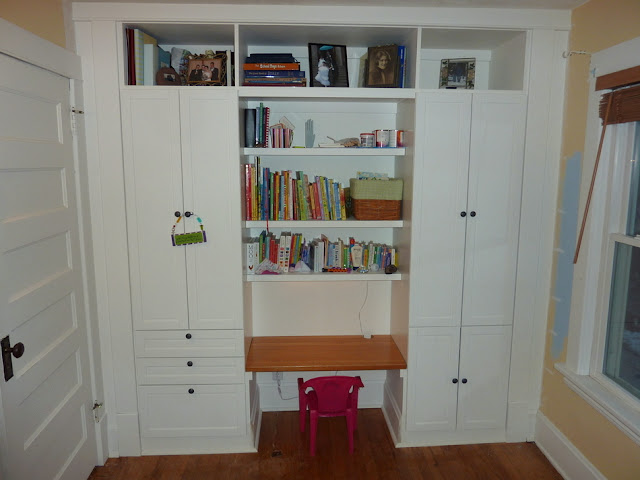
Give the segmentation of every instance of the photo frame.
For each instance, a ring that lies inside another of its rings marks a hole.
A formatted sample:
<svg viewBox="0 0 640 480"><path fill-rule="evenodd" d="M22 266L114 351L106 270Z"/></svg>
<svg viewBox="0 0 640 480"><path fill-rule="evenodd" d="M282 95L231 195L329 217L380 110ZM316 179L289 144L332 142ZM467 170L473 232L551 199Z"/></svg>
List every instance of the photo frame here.
<svg viewBox="0 0 640 480"><path fill-rule="evenodd" d="M207 56L201 55L189 59L187 73L186 77L188 85L224 85L226 82L226 53L220 53L212 56Z"/></svg>
<svg viewBox="0 0 640 480"><path fill-rule="evenodd" d="M181 79L177 72L173 68L169 67L160 68L156 74L156 85L170 85L181 86Z"/></svg>
<svg viewBox="0 0 640 480"><path fill-rule="evenodd" d="M365 80L365 87L383 88L388 87L398 87L399 83L400 65L398 51L398 44L381 46L369 47L367 56Z"/></svg>
<svg viewBox="0 0 640 480"><path fill-rule="evenodd" d="M458 58L456 59L444 59L441 61L440 78L440 88L449 89L473 89L475 84L475 68L476 58Z"/></svg>
<svg viewBox="0 0 640 480"><path fill-rule="evenodd" d="M339 45L315 43L308 43L309 55L310 87L349 87L348 71L347 64L347 51L345 45Z"/></svg>

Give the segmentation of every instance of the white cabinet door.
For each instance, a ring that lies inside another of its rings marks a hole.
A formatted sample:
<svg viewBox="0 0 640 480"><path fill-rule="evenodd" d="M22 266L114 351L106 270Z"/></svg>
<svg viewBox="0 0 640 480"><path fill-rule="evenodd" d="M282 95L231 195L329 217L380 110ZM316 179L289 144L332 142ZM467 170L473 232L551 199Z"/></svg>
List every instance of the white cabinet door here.
<svg viewBox="0 0 640 480"><path fill-rule="evenodd" d="M459 430L482 429L504 429L506 424L509 370L511 346L511 326L500 326L478 327L462 327L460 353L459 379L458 386L458 415L457 424Z"/></svg>
<svg viewBox="0 0 640 480"><path fill-rule="evenodd" d="M499 325L512 323L517 253L526 110L526 96L522 94L498 93L436 92L419 95L417 103L417 138L415 175L414 200L417 205L412 241L412 267L411 326Z"/></svg>
<svg viewBox="0 0 640 480"><path fill-rule="evenodd" d="M526 111L525 94L501 94L483 93L473 95L470 158L466 224L466 239L462 325L508 325L512 323L513 316L521 197Z"/></svg>
<svg viewBox="0 0 640 480"><path fill-rule="evenodd" d="M234 96L225 90L205 89L182 90L159 87L140 91L131 89L122 92L122 107L129 245L134 325L137 330L195 328L241 328L241 246L239 205L231 200L240 197L237 175L237 110ZM197 216L183 217L176 232L191 232L200 230L196 217L202 218L207 237L207 243L175 247L171 244L170 231L176 219L173 212L188 212L194 212Z"/></svg>
<svg viewBox="0 0 640 480"><path fill-rule="evenodd" d="M503 326L475 327L431 327L410 329L410 351L407 431L466 431L474 429L504 429L506 424L511 336L511 326Z"/></svg>
<svg viewBox="0 0 640 480"><path fill-rule="evenodd" d="M411 357L408 374L409 380L407 430L438 431L452 431L456 429L457 407L457 383L453 383L458 376L458 362L460 339L460 327L430 327L428 328L411 329L409 349Z"/></svg>
<svg viewBox="0 0 640 480"><path fill-rule="evenodd" d="M411 326L452 326L460 324L462 305L462 294L466 217L460 216L466 210L471 112L471 95L451 95L450 91L417 96L416 159L414 169L414 226L412 234L411 285Z"/></svg>
<svg viewBox="0 0 640 480"><path fill-rule="evenodd" d="M185 262L186 248L173 247L170 236L171 228L176 219L174 211L183 211L179 113L179 91L163 88L139 90L126 90L121 93L122 127L126 192L127 220L133 320L136 329L176 329L188 327L188 319Z"/></svg>

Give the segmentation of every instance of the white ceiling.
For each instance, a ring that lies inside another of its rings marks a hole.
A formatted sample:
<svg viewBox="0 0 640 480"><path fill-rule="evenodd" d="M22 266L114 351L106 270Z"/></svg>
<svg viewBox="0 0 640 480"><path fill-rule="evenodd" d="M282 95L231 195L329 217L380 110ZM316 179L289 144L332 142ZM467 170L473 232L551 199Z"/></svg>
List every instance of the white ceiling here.
<svg viewBox="0 0 640 480"><path fill-rule="evenodd" d="M83 2L149 3L194 4L203 4L262 5L323 6L389 6L412 7L464 7L487 8L520 8L543 9L556 9L563 10L572 9L587 2L589 0L79 0Z"/></svg>

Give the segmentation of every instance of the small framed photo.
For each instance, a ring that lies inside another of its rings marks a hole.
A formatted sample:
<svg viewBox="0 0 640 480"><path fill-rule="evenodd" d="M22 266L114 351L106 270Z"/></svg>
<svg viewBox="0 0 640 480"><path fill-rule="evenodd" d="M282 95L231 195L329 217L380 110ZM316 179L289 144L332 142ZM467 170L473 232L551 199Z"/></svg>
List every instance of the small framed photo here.
<svg viewBox="0 0 640 480"><path fill-rule="evenodd" d="M156 74L156 85L174 85L181 86L181 81L180 77L177 72L173 68L169 67L160 68Z"/></svg>
<svg viewBox="0 0 640 480"><path fill-rule="evenodd" d="M365 87L399 87L399 66L398 45L386 45L382 46L368 47L366 78Z"/></svg>
<svg viewBox="0 0 640 480"><path fill-rule="evenodd" d="M187 81L187 85L223 85L226 78L226 54L217 54L211 57L205 57L201 56L190 59L188 64Z"/></svg>
<svg viewBox="0 0 640 480"><path fill-rule="evenodd" d="M440 80L440 88L449 89L473 89L475 82L475 68L476 58L459 58L457 59L444 59L441 61Z"/></svg>
<svg viewBox="0 0 640 480"><path fill-rule="evenodd" d="M345 45L340 45L309 43L308 46L309 50L310 84L311 87L349 87L347 64L347 51Z"/></svg>

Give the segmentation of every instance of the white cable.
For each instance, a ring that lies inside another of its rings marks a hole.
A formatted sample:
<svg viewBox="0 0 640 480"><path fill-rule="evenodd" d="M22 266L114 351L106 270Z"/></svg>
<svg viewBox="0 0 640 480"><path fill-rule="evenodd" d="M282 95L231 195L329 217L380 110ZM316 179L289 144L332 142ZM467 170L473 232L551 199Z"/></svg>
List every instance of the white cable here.
<svg viewBox="0 0 640 480"><path fill-rule="evenodd" d="M358 313L358 317L361 333L365 338L370 338L372 334L368 333L365 333L363 327L361 315L361 313L365 305L368 298L368 292L369 282L367 281L365 282L366 286L366 291L364 299Z"/></svg>
<svg viewBox="0 0 640 480"><path fill-rule="evenodd" d="M290 397L288 398L284 398L282 392L281 388L280 379L277 379L277 388L279 395L282 400L291 400L297 398L297 396Z"/></svg>

